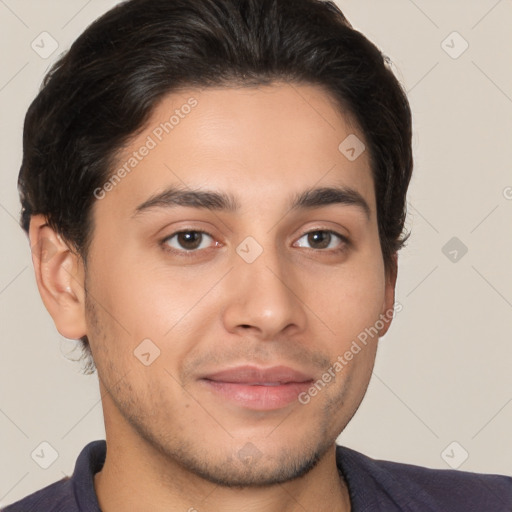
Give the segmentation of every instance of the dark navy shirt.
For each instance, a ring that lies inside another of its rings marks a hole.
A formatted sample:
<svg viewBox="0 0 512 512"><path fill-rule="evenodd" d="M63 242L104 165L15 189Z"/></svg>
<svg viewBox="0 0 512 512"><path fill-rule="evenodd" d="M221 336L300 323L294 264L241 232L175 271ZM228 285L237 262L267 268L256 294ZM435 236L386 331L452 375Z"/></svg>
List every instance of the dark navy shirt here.
<svg viewBox="0 0 512 512"><path fill-rule="evenodd" d="M411 465L373 459L346 447L337 446L336 451L338 468L344 476L348 485L353 512L512 512L512 477L496 475L488 475L452 470L437 470ZM93 475L103 467L106 454L106 443L103 439L89 443L79 454L73 475L50 485L5 508L3 512L101 512L95 495Z"/></svg>

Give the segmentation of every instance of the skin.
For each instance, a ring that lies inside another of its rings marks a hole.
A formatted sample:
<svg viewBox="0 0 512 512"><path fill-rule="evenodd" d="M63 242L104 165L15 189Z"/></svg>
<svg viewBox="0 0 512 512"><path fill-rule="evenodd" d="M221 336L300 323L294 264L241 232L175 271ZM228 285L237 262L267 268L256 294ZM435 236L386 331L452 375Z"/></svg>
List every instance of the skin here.
<svg viewBox="0 0 512 512"><path fill-rule="evenodd" d="M364 330L393 308L396 270L384 268L378 233L374 188L367 150L351 162L337 148L350 133L365 138L347 116L342 115L326 93L318 86L277 84L258 88L223 88L185 91L170 95L159 104L146 127L119 157L119 166L146 141L156 127L193 96L198 103L126 177L93 206L94 230L86 267L40 216L33 216L30 229L31 246L51 244L53 255L49 260L33 255L40 294L61 335L75 340L87 333L98 372L108 448L105 466L95 477L95 489L104 512L190 510L291 512L307 510L344 512L350 510L349 492L335 465L335 441L356 411L368 387L379 337L375 336L306 406L297 401L273 410L261 411L237 405L211 391L198 377L213 371L242 364L262 366L287 365L319 378ZM188 207L156 208L133 217L135 208L169 184L233 193L241 209L236 213ZM345 186L358 190L370 207L370 218L355 205L334 204L313 209L290 211L288 205L292 195L314 186ZM186 249L173 234L183 228L211 233L189 257L164 250L166 246L185 253ZM146 367L133 352L147 337L160 349L160 356ZM240 257L235 248L250 235L264 250L251 264ZM333 235L327 248L308 238L307 232L332 230L350 239L348 245ZM242 459L250 445L253 459ZM388 321L378 334L382 337L390 326Z"/></svg>

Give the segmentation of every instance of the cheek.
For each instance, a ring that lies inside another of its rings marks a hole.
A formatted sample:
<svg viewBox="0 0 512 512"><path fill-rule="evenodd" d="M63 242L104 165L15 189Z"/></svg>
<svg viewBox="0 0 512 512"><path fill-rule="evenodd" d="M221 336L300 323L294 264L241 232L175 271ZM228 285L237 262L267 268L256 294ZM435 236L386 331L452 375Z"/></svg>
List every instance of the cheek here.
<svg viewBox="0 0 512 512"><path fill-rule="evenodd" d="M106 245L94 261L94 268L90 269L93 277L91 284L91 293L100 305L108 314L105 319L112 329L124 338L128 337L135 340L154 337L159 338L172 327L183 308L186 297L180 279L174 280L171 274L152 267L150 262L143 261L141 257L127 249L122 252ZM115 253L115 258L108 257Z"/></svg>
<svg viewBox="0 0 512 512"><path fill-rule="evenodd" d="M316 282L315 291L307 296L305 301L333 332L337 340L346 342L357 337L359 333L376 322L382 310L385 296L385 280L382 267L377 262L372 265L361 265L358 269L356 266L341 268L331 273L322 280L320 285L318 279Z"/></svg>

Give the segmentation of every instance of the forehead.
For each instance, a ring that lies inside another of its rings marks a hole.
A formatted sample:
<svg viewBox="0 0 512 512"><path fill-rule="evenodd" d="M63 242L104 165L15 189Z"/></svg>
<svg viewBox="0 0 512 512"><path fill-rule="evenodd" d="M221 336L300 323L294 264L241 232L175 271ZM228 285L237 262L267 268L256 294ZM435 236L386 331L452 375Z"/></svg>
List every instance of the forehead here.
<svg viewBox="0 0 512 512"><path fill-rule="evenodd" d="M330 95L318 86L308 85L275 84L260 87L242 88L227 87L185 90L168 95L157 105L145 127L118 156L113 173L123 174L109 189L107 201L117 201L121 209L142 202L150 196L172 185L223 190L237 197L242 206L252 202L256 205L272 204L302 192L306 188L332 186L348 187L358 191L374 211L374 192L368 153L365 149L364 137L352 120L340 111Z"/></svg>

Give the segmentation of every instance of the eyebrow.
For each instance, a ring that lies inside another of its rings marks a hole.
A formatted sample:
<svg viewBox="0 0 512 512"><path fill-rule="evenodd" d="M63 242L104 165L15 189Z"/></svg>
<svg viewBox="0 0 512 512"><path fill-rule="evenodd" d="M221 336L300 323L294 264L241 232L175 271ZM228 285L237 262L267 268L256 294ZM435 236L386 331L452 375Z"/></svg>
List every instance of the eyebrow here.
<svg viewBox="0 0 512 512"><path fill-rule="evenodd" d="M182 206L217 211L236 212L240 209L240 205L235 196L229 193L207 190L193 190L172 186L163 191L150 197L136 208L132 217L138 216L149 210ZM359 192L349 187L322 187L308 189L292 197L289 210L312 209L337 204L357 207L369 220L371 216L371 210L367 202Z"/></svg>

